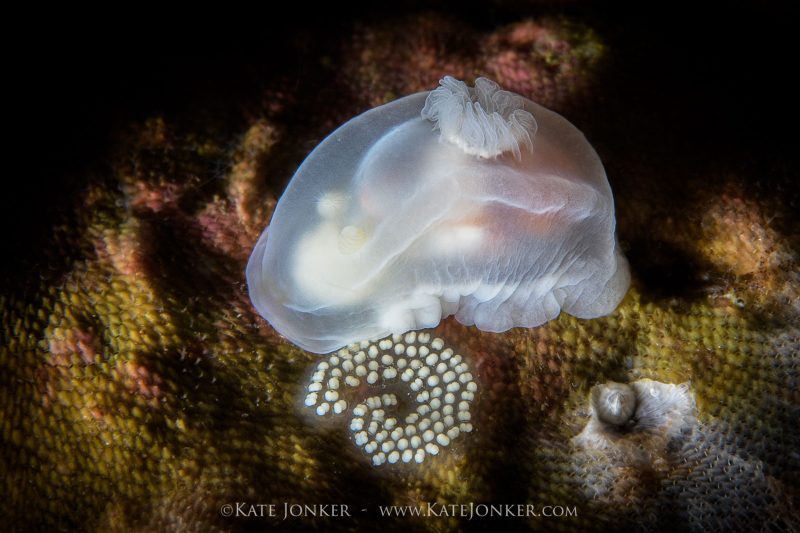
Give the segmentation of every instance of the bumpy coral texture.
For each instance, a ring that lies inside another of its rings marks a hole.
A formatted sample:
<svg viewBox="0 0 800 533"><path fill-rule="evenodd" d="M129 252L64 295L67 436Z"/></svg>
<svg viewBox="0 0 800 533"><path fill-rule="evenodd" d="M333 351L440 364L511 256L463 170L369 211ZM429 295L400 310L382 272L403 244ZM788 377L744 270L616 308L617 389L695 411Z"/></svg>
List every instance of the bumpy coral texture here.
<svg viewBox="0 0 800 533"><path fill-rule="evenodd" d="M560 19L524 20L486 32L428 15L361 27L338 43L339 98L314 90L300 102L291 91L303 82L276 80L264 89L264 106L249 109L249 126L232 132L195 120L186 124L156 116L128 128L116 148L109 174L91 180L53 231L47 269L3 288L0 309L0 518L10 529L173 530L225 531L278 526L277 518L225 518L219 508L225 503L349 503L354 517L293 519L283 526L447 530L495 524L494 519L380 517L377 504L522 503L576 507L577 517L513 519L516 527L569 531L640 527L779 529L800 526L796 501L800 477L798 369L800 301L796 227L787 224L791 199L775 183L788 183L788 169L774 165L775 180L753 191L754 166L692 168L692 162L657 167L606 137L613 128L588 133L604 158L616 196L620 239L631 259L634 286L614 315L583 321L565 315L539 328L489 335L447 320L435 332L468 358L481 390L472 408L475 432L434 459L414 467L374 469L341 427L320 425L302 409L303 383L317 358L282 341L250 306L244 281L245 261L293 168L320 137L348 117L400 95L432 88L445 73L465 80L484 75L575 120L580 125L608 50L591 30ZM576 446L572 440L588 422L590 389L597 383L643 379L689 384L696 401L696 421L680 437L630 437L623 454L601 453Z"/></svg>

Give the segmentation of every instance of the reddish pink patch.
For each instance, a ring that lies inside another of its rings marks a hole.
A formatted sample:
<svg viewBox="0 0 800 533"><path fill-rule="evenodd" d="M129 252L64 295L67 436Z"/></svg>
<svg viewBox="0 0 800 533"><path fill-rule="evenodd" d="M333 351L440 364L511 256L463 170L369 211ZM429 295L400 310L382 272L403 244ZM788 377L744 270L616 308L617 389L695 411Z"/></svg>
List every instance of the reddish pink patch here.
<svg viewBox="0 0 800 533"><path fill-rule="evenodd" d="M131 360L126 362L120 361L117 365L117 369L119 377L125 387L131 392L149 399L159 398L163 395L160 386L164 382L159 375L154 373L145 366Z"/></svg>
<svg viewBox="0 0 800 533"><path fill-rule="evenodd" d="M92 333L80 330L76 330L76 344L77 350L85 364L91 364L96 362L97 350L96 352L95 345L96 340Z"/></svg>
<svg viewBox="0 0 800 533"><path fill-rule="evenodd" d="M184 192L185 187L174 183L167 183L163 182L153 185L142 181L138 181L133 184L133 190L129 191L131 206L137 209L146 209L158 213L165 209L174 207L177 202Z"/></svg>
<svg viewBox="0 0 800 533"><path fill-rule="evenodd" d="M53 338L49 339L49 350L51 357L48 363L54 366L68 366L74 364L78 357L85 364L92 364L97 361L99 341L91 330L85 331L79 328L75 328L71 330L68 330L65 337Z"/></svg>
<svg viewBox="0 0 800 533"><path fill-rule="evenodd" d="M236 259L244 263L247 259L252 248L254 239L252 233L245 228L237 210L232 207L228 201L218 200L209 204L197 215L196 220L205 241L225 255Z"/></svg>
<svg viewBox="0 0 800 533"><path fill-rule="evenodd" d="M515 46L529 45L538 41L548 40L552 41L554 39L551 31L531 21L527 21L514 25L505 37L506 42Z"/></svg>

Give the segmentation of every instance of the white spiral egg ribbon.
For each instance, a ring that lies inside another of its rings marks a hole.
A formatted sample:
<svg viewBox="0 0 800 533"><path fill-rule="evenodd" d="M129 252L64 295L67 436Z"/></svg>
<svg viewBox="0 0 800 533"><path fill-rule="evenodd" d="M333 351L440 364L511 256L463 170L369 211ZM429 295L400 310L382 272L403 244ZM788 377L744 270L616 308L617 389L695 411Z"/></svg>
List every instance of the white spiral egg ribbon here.
<svg viewBox="0 0 800 533"><path fill-rule="evenodd" d="M500 89L495 83L479 77L474 88L447 76L437 90L411 95L366 112L345 123L322 142L300 166L277 205L270 224L258 240L246 270L251 302L278 332L303 349L324 354L354 342L433 327L448 315L484 331L501 332L513 327L534 327L556 317L562 310L579 318L593 318L612 313L625 294L630 282L628 267L616 240L613 196L600 159L580 131L559 115L523 97Z"/></svg>

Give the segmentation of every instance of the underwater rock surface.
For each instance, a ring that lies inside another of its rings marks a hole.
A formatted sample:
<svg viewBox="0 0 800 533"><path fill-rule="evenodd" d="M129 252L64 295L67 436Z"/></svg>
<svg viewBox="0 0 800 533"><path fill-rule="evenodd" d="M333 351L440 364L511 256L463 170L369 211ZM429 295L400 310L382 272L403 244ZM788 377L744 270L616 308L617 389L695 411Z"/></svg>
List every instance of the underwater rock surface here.
<svg viewBox="0 0 800 533"><path fill-rule="evenodd" d="M797 496L800 487L798 357L800 353L796 167L771 154L709 145L687 142L662 124L676 111L647 92L644 79L628 93L614 82L612 56L623 62L624 39L571 19L525 15L491 28L448 16L422 15L363 22L311 54L327 55L320 72L279 72L265 81L236 124L215 115L156 115L128 124L119 134L107 170L96 170L66 203L42 250L15 259L28 270L4 276L0 302L0 516L10 530L181 530L230 531L274 527L280 518L224 515L224 506L241 502L252 504L344 504L369 511L348 517L292 518L287 527L455 530L496 524L495 518L380 517L377 506L476 503L575 507L576 516L514 518L515 527L571 531L650 528L779 530L799 527ZM445 72L465 79L485 75L574 119L600 152L615 192L619 238L631 262L633 287L614 314L588 322L564 315L538 328L492 335L446 320L433 331L468 361L479 392L470 408L472 434L411 469L374 468L369 458L349 441L348 429L311 423L302 405L308 373L321 359L282 341L251 307L243 277L246 260L286 181L310 147L348 117L400 95L431 88ZM689 383L696 410L691 428L670 441L627 441L625 457L580 447L574 440L591 418L591 387L611 381L628 384L645 378L667 384Z"/></svg>

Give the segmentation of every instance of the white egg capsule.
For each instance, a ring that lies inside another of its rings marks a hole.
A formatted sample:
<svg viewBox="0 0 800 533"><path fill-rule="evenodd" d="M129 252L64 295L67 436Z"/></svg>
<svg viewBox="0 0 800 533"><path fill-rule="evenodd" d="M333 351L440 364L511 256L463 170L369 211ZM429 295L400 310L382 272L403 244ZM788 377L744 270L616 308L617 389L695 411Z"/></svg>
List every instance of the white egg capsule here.
<svg viewBox="0 0 800 533"><path fill-rule="evenodd" d="M423 357L406 359L413 346L403 347L403 355L395 359L391 354L379 351L376 344L352 343L351 348L342 350L317 366L317 380L308 385L304 402L321 416L328 414L340 415L348 408L348 402L339 395L347 394L340 381L349 387L358 387L361 382L357 376L360 368L375 385L398 377L407 384L409 397L418 403L416 411L405 415L405 425L399 426L392 407L398 405L398 397L391 392L370 396L353 408L349 429L353 432L355 444L367 452L375 466L402 461L420 460L439 453L439 446L446 447L462 432L471 431L469 408L472 392L461 390L459 400L454 392L445 391L446 385L463 386L455 377L460 375L472 379L467 363L461 361L461 356L452 356L452 350L446 349L436 353L426 353L423 343L419 347ZM430 339L429 334L417 336L414 331L402 338L407 342L423 342ZM387 344L386 339L377 342L390 350L400 342ZM320 395L324 397L324 404L316 406ZM445 359L450 359L455 370L451 370ZM363 348L353 355L348 349ZM330 379L324 380L324 372L330 372ZM472 380L466 386L476 386ZM330 387L325 390L321 381ZM444 383L449 379L453 381L449 384Z"/></svg>

